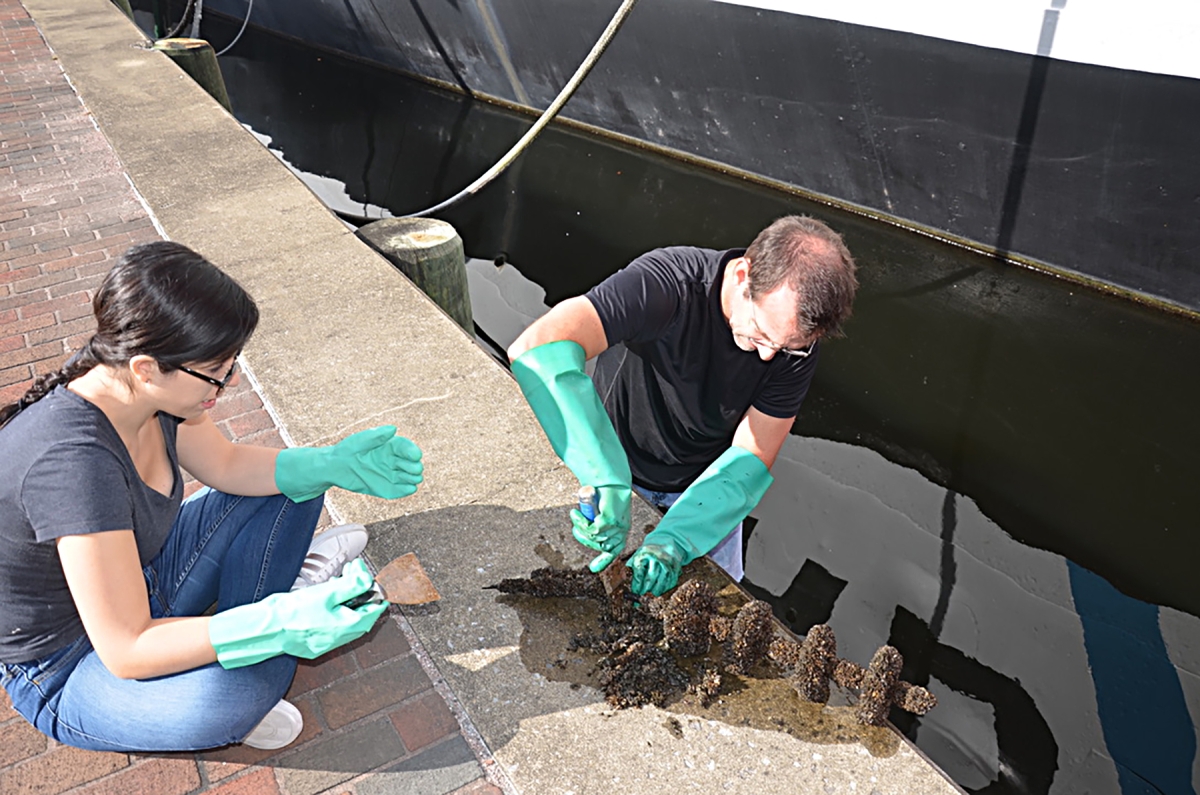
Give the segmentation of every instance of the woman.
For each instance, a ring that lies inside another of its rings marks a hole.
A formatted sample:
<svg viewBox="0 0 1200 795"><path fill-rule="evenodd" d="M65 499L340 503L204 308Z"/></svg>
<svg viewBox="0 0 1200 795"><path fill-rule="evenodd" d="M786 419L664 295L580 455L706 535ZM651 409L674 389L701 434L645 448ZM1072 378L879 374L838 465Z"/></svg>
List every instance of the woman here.
<svg viewBox="0 0 1200 795"><path fill-rule="evenodd" d="M207 415L224 389L238 380L236 358L257 324L258 309L239 284L179 243L158 242L131 248L106 277L93 301L97 332L61 371L41 377L19 402L0 411L0 678L16 710L44 733L68 745L107 751L188 751L241 742L257 748L279 748L293 741L302 728L299 711L282 699L295 673L296 656L313 658L365 634L385 609L379 602L352 608L341 604L372 589L372 578L359 558L367 537L362 526L346 526L312 537L326 489L334 486L393 499L413 493L422 478L421 451L389 425L357 433L330 447L278 450L230 443ZM208 487L183 502L181 466Z"/></svg>

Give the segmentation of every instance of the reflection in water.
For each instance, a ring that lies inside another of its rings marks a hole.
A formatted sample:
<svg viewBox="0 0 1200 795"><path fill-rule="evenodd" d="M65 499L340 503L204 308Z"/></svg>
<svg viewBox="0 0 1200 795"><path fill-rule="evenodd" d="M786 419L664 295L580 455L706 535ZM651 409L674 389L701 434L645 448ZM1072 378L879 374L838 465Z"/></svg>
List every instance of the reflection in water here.
<svg viewBox="0 0 1200 795"><path fill-rule="evenodd" d="M769 601L797 633L827 619L838 634L841 656L864 663L881 643L894 643L906 656L905 677L936 692L943 704L922 720L896 714L896 723L963 786L978 793L1193 792L1197 775L1195 727L1200 710L1200 595L1194 578L1197 463L1200 326L992 262L982 257L710 172L705 172L553 127L500 179L443 216L460 230L473 263L473 300L482 330L502 346L545 307L586 289L644 250L666 244L742 246L773 217L793 211L818 215L844 234L861 267L862 291L846 339L832 343L747 540L747 589ZM454 194L494 162L525 130L531 120L249 33L222 65L236 113L338 210L365 215L413 212Z"/></svg>
<svg viewBox="0 0 1200 795"><path fill-rule="evenodd" d="M1159 625L1159 607L1128 598L1100 577L1070 562L1069 570L1076 609L1083 624L1085 641L1107 746L1112 753L1124 792L1192 792L1190 760L1195 757L1196 743L1179 678L1171 663ZM1149 780L1141 771L1156 771Z"/></svg>

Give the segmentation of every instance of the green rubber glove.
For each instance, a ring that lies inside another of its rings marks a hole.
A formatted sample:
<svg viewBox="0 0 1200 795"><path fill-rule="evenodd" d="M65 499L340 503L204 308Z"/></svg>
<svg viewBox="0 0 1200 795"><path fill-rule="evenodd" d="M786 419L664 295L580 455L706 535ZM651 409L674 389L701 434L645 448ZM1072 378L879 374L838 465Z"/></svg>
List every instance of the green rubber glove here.
<svg viewBox="0 0 1200 795"><path fill-rule="evenodd" d="M682 567L693 558L689 559L686 551L669 538L661 543L645 543L635 552L626 565L633 569L630 590L636 594L650 593L658 597L676 586Z"/></svg>
<svg viewBox="0 0 1200 795"><path fill-rule="evenodd" d="M593 486L597 489L598 507L596 519L590 522L576 509L571 514L574 536L582 544L601 553L588 567L597 573L613 561L624 548L630 525L631 477L627 457L590 378L584 372L585 352L577 342L563 340L540 345L523 353L512 362L512 372L555 451L582 484Z"/></svg>
<svg viewBox="0 0 1200 795"><path fill-rule="evenodd" d="M286 593L273 594L260 601L219 612L210 618L209 637L221 666L228 669L251 665L281 654L312 659L352 641L367 633L386 609L386 604L369 604L353 609L340 604L371 589L373 580L363 560L357 559L347 564L342 575L321 584Z"/></svg>
<svg viewBox="0 0 1200 795"><path fill-rule="evenodd" d="M355 433L331 446L319 447L295 447L281 450L276 460L275 482L281 493L297 502L313 499L333 486L356 492L389 499L395 499L413 494L422 479L423 467L420 450L414 442L396 435L396 426L385 425Z"/></svg>
<svg viewBox="0 0 1200 795"><path fill-rule="evenodd" d="M759 502L773 481L769 469L755 454L734 445L712 463L682 494L670 508L654 530L647 534L641 547L636 551L627 564L632 570L631 590L636 594L651 593L658 596L675 587L682 567L715 548Z"/></svg>

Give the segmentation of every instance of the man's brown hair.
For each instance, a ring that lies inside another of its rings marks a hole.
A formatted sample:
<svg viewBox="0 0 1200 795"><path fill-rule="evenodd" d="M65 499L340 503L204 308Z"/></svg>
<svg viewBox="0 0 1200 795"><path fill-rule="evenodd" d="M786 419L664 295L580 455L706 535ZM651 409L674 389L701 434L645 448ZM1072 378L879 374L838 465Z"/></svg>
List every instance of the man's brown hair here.
<svg viewBox="0 0 1200 795"><path fill-rule="evenodd" d="M755 302L786 283L798 293L796 312L800 326L806 333L824 337L842 337L842 324L850 317L854 296L858 285L854 260L839 234L820 221L807 216L792 215L780 218L761 231L748 248L745 255L750 261L748 284L750 298Z"/></svg>

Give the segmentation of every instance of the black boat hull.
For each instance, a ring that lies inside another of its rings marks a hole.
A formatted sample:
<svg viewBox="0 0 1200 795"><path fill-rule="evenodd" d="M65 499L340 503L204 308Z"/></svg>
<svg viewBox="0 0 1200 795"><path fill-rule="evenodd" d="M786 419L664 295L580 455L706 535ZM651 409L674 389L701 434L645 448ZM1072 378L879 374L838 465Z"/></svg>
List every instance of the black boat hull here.
<svg viewBox="0 0 1200 795"><path fill-rule="evenodd" d="M838 21L704 0L642 0L561 116L609 133L843 204L1009 258L1192 312L1200 311L1200 167L1194 130L1200 120L1200 79L1086 64ZM534 109L546 108L589 50L616 6L571 0L472 0L383 3L358 0L255 0L250 23L314 45L463 89L477 96ZM246 0L209 0L205 9L244 18Z"/></svg>

